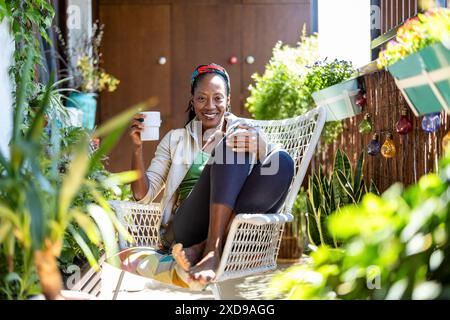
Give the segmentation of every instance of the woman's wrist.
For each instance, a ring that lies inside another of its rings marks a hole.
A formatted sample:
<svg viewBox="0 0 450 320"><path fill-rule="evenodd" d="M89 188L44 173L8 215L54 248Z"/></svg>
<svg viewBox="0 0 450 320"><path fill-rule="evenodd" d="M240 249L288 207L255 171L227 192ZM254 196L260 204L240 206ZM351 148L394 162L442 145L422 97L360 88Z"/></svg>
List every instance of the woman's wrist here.
<svg viewBox="0 0 450 320"><path fill-rule="evenodd" d="M132 150L133 154L138 155L142 154L142 145L133 145Z"/></svg>

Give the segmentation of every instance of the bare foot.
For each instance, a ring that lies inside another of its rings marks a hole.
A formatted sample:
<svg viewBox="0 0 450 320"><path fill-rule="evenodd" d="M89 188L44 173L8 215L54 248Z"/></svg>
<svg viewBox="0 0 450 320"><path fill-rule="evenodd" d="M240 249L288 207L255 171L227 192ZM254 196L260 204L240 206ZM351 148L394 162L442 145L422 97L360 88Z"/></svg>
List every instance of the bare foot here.
<svg viewBox="0 0 450 320"><path fill-rule="evenodd" d="M213 251L209 251L202 259L202 260L195 265L196 266L191 267L189 273L193 279L198 281L202 283L202 284L206 284L213 280L214 280L220 261L220 253Z"/></svg>
<svg viewBox="0 0 450 320"><path fill-rule="evenodd" d="M187 248L183 248L183 245L180 243L175 244L172 249L172 255L177 263L184 271L188 272L191 266L199 261L202 255L206 243L205 241Z"/></svg>

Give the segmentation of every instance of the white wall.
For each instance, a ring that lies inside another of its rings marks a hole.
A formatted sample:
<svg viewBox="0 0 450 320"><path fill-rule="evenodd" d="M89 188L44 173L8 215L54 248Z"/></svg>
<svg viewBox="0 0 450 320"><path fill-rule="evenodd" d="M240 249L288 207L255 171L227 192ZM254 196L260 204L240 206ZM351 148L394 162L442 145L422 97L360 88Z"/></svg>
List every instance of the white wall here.
<svg viewBox="0 0 450 320"><path fill-rule="evenodd" d="M9 31L9 28L5 18L0 24L0 150L4 155L9 156L7 153L8 144L10 140L12 131L12 86L11 79L8 72L9 67L11 66L13 61L14 43Z"/></svg>
<svg viewBox="0 0 450 320"><path fill-rule="evenodd" d="M371 59L370 44L370 0L318 0L318 22L319 44L319 53L322 60L326 57L330 59L343 59L353 62L354 67L358 68L369 63Z"/></svg>

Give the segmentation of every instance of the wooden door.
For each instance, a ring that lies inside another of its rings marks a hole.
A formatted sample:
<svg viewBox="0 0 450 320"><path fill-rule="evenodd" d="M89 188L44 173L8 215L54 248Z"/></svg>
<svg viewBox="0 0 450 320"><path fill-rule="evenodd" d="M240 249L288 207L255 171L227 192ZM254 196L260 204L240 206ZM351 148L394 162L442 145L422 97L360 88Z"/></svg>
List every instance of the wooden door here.
<svg viewBox="0 0 450 320"><path fill-rule="evenodd" d="M105 92L101 94L100 105L100 122L103 122L129 107L150 97L155 97L159 100L159 104L155 109L161 112L162 124L160 133L161 137L170 129L175 126L174 115L171 106L171 70L170 13L170 5L149 5L123 1L101 1L99 9L100 22L105 24L104 37L102 44L102 50L104 54L104 66L106 71L117 77L120 81L118 88L114 93ZM128 136L125 134L111 153L107 165L108 169L113 172L129 170L131 165L131 146ZM144 142L145 163L149 164L156 148L157 142ZM166 57L167 61L165 65L158 64L159 57Z"/></svg>
<svg viewBox="0 0 450 320"><path fill-rule="evenodd" d="M243 107L245 100L249 95L248 85L252 83L251 75L257 71L261 76L265 69L265 65L269 62L273 48L279 40L286 44L294 45L299 41L302 31L304 23L309 31L310 21L310 1L306 0L290 1L288 4L281 1L245 0L242 9L242 20L246 22L242 26L242 90L242 103L241 114L246 117L250 116L249 112ZM245 60L249 56L254 57L254 64L248 64Z"/></svg>
<svg viewBox="0 0 450 320"><path fill-rule="evenodd" d="M228 61L231 56L240 56L241 27L241 16L240 5L230 4L201 4L195 5L177 4L178 2L173 5L172 22L172 43L173 47L172 76L172 112L177 114L178 125L183 125L186 119L185 111L190 97L190 78L193 71L196 66L213 62L221 65L226 68L231 80L231 92L232 98L231 105L233 110L240 104L241 76L240 63L231 66Z"/></svg>

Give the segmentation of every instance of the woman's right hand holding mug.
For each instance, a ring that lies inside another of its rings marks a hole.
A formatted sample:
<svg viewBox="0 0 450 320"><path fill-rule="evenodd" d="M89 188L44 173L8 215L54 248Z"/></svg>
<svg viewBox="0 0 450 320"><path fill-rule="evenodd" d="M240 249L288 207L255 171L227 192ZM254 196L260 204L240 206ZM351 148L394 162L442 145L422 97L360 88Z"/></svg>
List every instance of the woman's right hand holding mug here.
<svg viewBox="0 0 450 320"><path fill-rule="evenodd" d="M141 134L143 132L144 128L144 121L145 115L143 114L136 114L133 118L131 122L131 125L129 129L129 135L132 142L134 148L140 148L142 147L142 143Z"/></svg>

